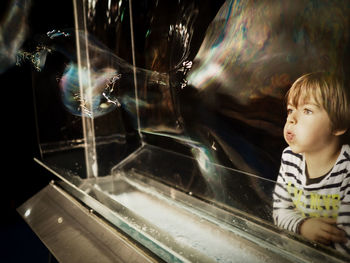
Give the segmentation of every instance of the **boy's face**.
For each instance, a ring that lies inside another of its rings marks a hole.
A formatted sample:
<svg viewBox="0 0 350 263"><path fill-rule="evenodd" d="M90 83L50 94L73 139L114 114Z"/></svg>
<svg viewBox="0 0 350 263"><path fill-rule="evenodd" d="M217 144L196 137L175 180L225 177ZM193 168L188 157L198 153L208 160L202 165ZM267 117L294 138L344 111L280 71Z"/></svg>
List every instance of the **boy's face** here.
<svg viewBox="0 0 350 263"><path fill-rule="evenodd" d="M310 98L305 100L299 100L297 107L291 104L288 104L287 109L288 117L284 129L284 137L294 153L310 153L322 150L326 146L335 138L331 128L331 122L327 113L323 107L317 103L313 98Z"/></svg>

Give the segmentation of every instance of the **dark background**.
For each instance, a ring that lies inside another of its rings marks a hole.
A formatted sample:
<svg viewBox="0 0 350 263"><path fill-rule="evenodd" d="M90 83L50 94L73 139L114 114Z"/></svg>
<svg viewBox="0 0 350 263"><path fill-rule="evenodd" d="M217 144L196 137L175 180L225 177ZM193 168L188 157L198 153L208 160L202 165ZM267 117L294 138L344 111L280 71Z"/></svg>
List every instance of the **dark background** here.
<svg viewBox="0 0 350 263"><path fill-rule="evenodd" d="M1 173L1 194L0 239L0 262L56 262L48 250L16 211L18 207L48 184L54 177L34 161L33 157L38 156L39 152L36 135L32 82L32 66L26 63L20 66L13 65L0 75L1 97L2 101L1 106L2 118L1 122L2 140L2 155L1 162L3 166ZM74 26L72 0L54 1L32 0L28 21L28 35L22 47L28 46L36 38L54 29L60 29ZM11 0L6 0L0 2L0 25L4 23L4 18L9 11Z"/></svg>

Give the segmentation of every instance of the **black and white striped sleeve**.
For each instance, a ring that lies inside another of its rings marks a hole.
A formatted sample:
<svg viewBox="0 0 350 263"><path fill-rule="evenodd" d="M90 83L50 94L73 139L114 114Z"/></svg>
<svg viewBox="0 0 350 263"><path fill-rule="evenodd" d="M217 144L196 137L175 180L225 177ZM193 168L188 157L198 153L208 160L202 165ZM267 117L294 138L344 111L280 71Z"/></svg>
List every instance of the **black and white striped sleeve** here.
<svg viewBox="0 0 350 263"><path fill-rule="evenodd" d="M350 172L349 170L342 185L342 188L339 190L344 193L342 196L340 204L339 211L337 219L337 226L342 229L346 232L347 242L348 243L338 243L335 245L337 250L339 250L339 251L350 255Z"/></svg>
<svg viewBox="0 0 350 263"><path fill-rule="evenodd" d="M285 166L282 155L282 160L278 176L273 195L273 216L274 222L277 226L288 230L293 232L297 232L299 223L303 220L302 214L298 211L293 203L292 198L288 191L286 178L287 178Z"/></svg>

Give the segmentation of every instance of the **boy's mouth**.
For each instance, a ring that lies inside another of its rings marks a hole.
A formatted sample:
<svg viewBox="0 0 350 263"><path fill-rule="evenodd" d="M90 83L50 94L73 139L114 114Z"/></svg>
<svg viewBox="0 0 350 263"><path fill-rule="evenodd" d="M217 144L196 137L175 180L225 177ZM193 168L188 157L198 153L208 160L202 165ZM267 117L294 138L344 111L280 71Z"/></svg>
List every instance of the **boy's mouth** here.
<svg viewBox="0 0 350 263"><path fill-rule="evenodd" d="M290 132L292 131L287 131L285 135L285 137L287 141L288 142L292 142L295 136L294 133Z"/></svg>

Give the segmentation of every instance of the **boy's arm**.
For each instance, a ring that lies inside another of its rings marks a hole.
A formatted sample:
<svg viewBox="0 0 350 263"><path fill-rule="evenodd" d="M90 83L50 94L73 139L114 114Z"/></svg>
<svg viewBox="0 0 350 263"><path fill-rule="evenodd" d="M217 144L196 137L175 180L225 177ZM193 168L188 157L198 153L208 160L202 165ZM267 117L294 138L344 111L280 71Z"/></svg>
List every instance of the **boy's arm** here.
<svg viewBox="0 0 350 263"><path fill-rule="evenodd" d="M274 221L277 226L288 230L299 234L299 227L304 219L299 211L297 210L287 189L287 184L284 177L284 166L282 162L280 169L275 188L273 195L273 201L274 199L273 208L273 217Z"/></svg>
<svg viewBox="0 0 350 263"><path fill-rule="evenodd" d="M341 200L337 221L337 227L344 230L346 234L347 242L345 243L336 243L335 245L337 250L346 254L350 254L350 173L349 173L344 181L343 186L345 188L343 197Z"/></svg>

